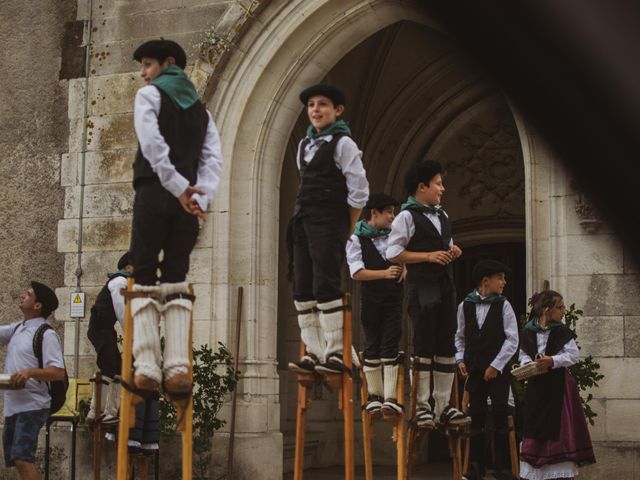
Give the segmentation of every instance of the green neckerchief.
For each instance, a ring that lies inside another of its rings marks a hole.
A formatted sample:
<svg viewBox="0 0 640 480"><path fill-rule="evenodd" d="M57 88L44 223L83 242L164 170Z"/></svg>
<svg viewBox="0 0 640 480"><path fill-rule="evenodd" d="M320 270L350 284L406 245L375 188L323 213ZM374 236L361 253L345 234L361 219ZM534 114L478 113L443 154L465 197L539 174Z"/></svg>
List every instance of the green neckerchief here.
<svg viewBox="0 0 640 480"><path fill-rule="evenodd" d="M544 328L540 327L538 318L534 317L526 324L524 328L528 330L532 331L536 333L539 333L551 330L562 326L563 324L560 322L551 322Z"/></svg>
<svg viewBox="0 0 640 480"><path fill-rule="evenodd" d="M335 122L320 132L316 132L315 128L311 125L308 126L307 131L307 137L311 139L315 139L322 136L331 135L342 134L351 135L351 131L349 127L344 120L339 119Z"/></svg>
<svg viewBox="0 0 640 480"><path fill-rule="evenodd" d="M409 196L406 202L401 206L401 211L409 208L413 208L421 212L434 214L438 214L443 208L439 205L426 205L416 200L413 196Z"/></svg>
<svg viewBox="0 0 640 480"><path fill-rule="evenodd" d="M110 273L107 273L108 278L110 279L115 278L115 277L121 275L119 276L130 277L131 275L131 273L125 270L118 270L118 271Z"/></svg>
<svg viewBox="0 0 640 480"><path fill-rule="evenodd" d="M181 68L175 65L171 65L161 70L157 77L151 83L168 95L173 101L177 105L182 109L187 109L197 102L199 98L195 88L193 84Z"/></svg>
<svg viewBox="0 0 640 480"><path fill-rule="evenodd" d="M391 229L378 229L374 227L370 226L366 220L362 219L363 220L358 221L355 228L355 235L360 236L366 237L371 239L383 236L389 235Z"/></svg>
<svg viewBox="0 0 640 480"><path fill-rule="evenodd" d="M466 302L471 302L475 304L491 304L498 301L503 301L507 299L502 295L491 294L485 297L481 297L477 290L474 290L467 295L464 300Z"/></svg>

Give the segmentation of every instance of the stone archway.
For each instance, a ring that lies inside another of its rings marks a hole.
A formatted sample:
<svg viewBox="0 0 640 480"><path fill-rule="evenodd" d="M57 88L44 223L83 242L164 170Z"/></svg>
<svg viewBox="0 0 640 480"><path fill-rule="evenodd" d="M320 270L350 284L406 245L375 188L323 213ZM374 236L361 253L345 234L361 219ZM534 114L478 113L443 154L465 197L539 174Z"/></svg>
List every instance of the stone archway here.
<svg viewBox="0 0 640 480"><path fill-rule="evenodd" d="M325 77L342 58L364 40L392 24L409 21L437 30L420 1L354 0L346 2L292 0L270 2L244 33L223 69L215 73L218 77L216 90L207 103L215 114L223 142L223 150L228 162L209 227L213 233L214 254L211 261L213 294L213 339L228 342L231 338L234 289L237 285L245 286L245 325L241 343L241 368L243 373L238 408L237 447L256 454L244 456L240 470L242 478L275 478L282 473L282 436L280 430L280 395L277 370L277 328L279 223L280 176L291 133L302 110L296 95L302 88ZM393 175L380 174L381 184L393 192L402 173L402 155L390 156ZM400 151L409 152L413 143L406 139ZM419 77L413 80L417 88L425 88ZM393 102L389 115L402 117L402 112L393 112ZM452 102L459 100L456 95L448 94ZM437 116L443 111L437 109L429 114Z"/></svg>

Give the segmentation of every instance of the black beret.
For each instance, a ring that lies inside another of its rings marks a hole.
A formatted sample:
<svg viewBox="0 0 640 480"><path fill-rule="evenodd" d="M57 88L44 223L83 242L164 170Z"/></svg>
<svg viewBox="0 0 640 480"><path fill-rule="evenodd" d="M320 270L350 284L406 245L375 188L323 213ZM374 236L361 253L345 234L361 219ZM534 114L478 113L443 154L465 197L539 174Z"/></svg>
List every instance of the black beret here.
<svg viewBox="0 0 640 480"><path fill-rule="evenodd" d="M177 66L178 66L184 70L187 58L184 50L179 44L171 40L159 39L145 42L136 49L133 55L134 60L140 62L145 57L157 59L161 63L169 57L173 57Z"/></svg>
<svg viewBox="0 0 640 480"><path fill-rule="evenodd" d="M126 266L131 264L129 257L129 252L125 252L119 260L117 266L118 270L123 270Z"/></svg>
<svg viewBox="0 0 640 480"><path fill-rule="evenodd" d="M479 261L474 267L472 271L472 281L474 285L479 285L484 277L489 277L495 274L501 273L510 274L512 270L506 265L501 262L494 260L488 259Z"/></svg>
<svg viewBox="0 0 640 480"><path fill-rule="evenodd" d="M370 195L368 200L365 206L365 209L374 209L381 210L389 206L398 206L399 202L392 197L383 193L375 193Z"/></svg>
<svg viewBox="0 0 640 480"><path fill-rule="evenodd" d="M340 105L346 106L346 101L344 93L334 86L325 84L319 84L307 88L301 92L299 98L304 105L306 105L310 97L317 95L321 95L330 99L333 103L335 108Z"/></svg>
<svg viewBox="0 0 640 480"><path fill-rule="evenodd" d="M31 281L30 284L34 291L37 302L42 304L41 310L45 318L52 312L58 308L59 302L57 297L53 290L47 286L41 283L35 281Z"/></svg>

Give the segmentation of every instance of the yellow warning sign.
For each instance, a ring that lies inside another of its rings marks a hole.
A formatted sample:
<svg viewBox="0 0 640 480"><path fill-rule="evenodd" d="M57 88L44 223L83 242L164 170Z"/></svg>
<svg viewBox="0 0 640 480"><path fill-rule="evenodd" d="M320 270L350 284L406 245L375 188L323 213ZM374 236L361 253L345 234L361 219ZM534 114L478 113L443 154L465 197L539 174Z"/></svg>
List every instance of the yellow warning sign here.
<svg viewBox="0 0 640 480"><path fill-rule="evenodd" d="M84 317L85 313L85 292L72 292L70 295L70 316L73 318L80 318Z"/></svg>
<svg viewBox="0 0 640 480"><path fill-rule="evenodd" d="M82 303L82 300L79 294L75 294L77 295L74 297L73 303Z"/></svg>

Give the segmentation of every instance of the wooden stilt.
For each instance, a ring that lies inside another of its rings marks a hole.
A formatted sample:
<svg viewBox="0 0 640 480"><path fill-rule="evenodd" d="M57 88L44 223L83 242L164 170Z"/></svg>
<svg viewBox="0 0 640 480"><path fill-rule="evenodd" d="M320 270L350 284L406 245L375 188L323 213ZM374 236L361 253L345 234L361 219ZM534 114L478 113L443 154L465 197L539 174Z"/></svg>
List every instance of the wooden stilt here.
<svg viewBox="0 0 640 480"><path fill-rule="evenodd" d="M508 423L509 433L509 445L511 464L512 473L515 478L520 478L519 473L519 456L518 454L516 437L514 420L513 416L509 415L507 419Z"/></svg>
<svg viewBox="0 0 640 480"><path fill-rule="evenodd" d="M366 411L364 408L368 400L368 386L365 373L364 372L364 368L360 368L360 372L361 386L360 391L362 410L363 445L365 469L365 480L373 480L372 449L371 450L372 430L374 420L373 415ZM364 367L364 357L362 353L360 355L360 362L362 367Z"/></svg>
<svg viewBox="0 0 640 480"><path fill-rule="evenodd" d="M102 435L101 421L102 411L101 397L102 383L102 376L100 370L95 373L94 385L96 402L94 411L95 413L93 428L93 476L94 480L100 480Z"/></svg>
<svg viewBox="0 0 640 480"><path fill-rule="evenodd" d="M414 453L424 432L414 424L410 423L406 433L407 438L406 457L405 479L408 480L411 478L412 468L414 460ZM417 408L417 393L419 381L419 376L415 364L411 370L411 381L409 405L409 413L408 417L410 420L414 418Z"/></svg>
<svg viewBox="0 0 640 480"><path fill-rule="evenodd" d="M133 406L133 394L125 388L120 388L121 399L120 404L120 420L118 428L117 460L116 475L117 480L128 480L129 463L128 458L128 444L129 428L135 423L135 410ZM124 337L123 341L122 364L121 378L125 382L132 384L132 354L133 332L133 321L131 309L131 299L125 297ZM127 285L127 292L130 293L133 291L134 280L129 277Z"/></svg>
<svg viewBox="0 0 640 480"><path fill-rule="evenodd" d="M305 428L306 415L307 410L311 402L311 389L315 382L316 375L312 372L307 374L297 374L298 380L298 395L296 419L296 435L295 446L294 469L294 480L303 480L304 456ZM305 345L301 340L300 345L300 359L305 353Z"/></svg>
<svg viewBox="0 0 640 480"><path fill-rule="evenodd" d="M397 480L404 480L406 473L406 432L404 415L400 415L395 419L394 432L394 439L396 444L397 456ZM402 404L404 404L405 369L405 360L404 355L402 352L399 365L396 394L397 401Z"/></svg>
<svg viewBox="0 0 640 480"><path fill-rule="evenodd" d="M343 300L345 308L343 322L343 362L347 371L342 373L342 383L341 394L343 414L344 430L345 480L355 480L354 436L353 413L353 382L352 373L353 369L352 354L352 320L350 298L350 294L346 294Z"/></svg>

